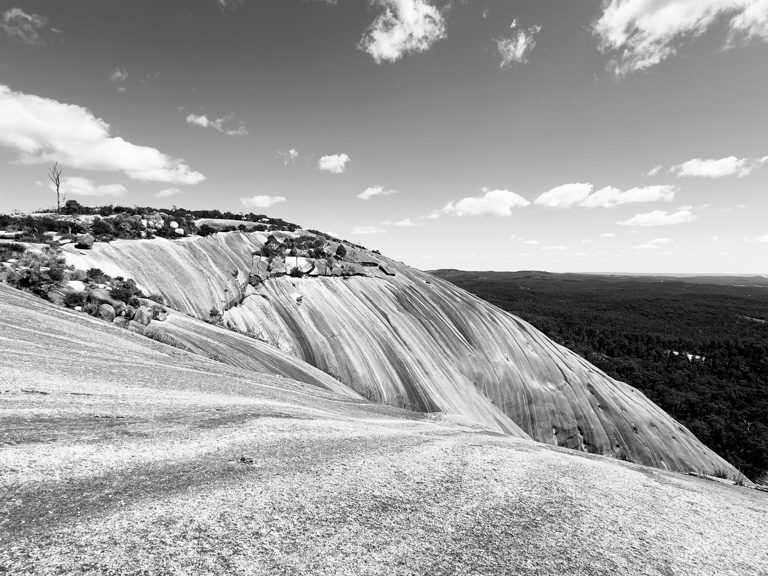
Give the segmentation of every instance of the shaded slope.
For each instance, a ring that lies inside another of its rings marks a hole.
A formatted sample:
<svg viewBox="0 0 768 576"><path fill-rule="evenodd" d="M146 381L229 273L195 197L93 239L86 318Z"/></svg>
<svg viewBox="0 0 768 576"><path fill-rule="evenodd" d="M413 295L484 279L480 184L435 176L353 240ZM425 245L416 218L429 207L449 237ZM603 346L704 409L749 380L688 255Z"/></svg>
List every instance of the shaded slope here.
<svg viewBox="0 0 768 576"><path fill-rule="evenodd" d="M257 575L261 574L396 575L439 574L639 575L766 574L763 524L768 511L766 494L552 448L431 417L358 401L286 379L257 374L190 354L0 286L0 555L0 572L12 574L144 574Z"/></svg>
<svg viewBox="0 0 768 576"><path fill-rule="evenodd" d="M137 280L148 291L161 293L174 308L204 318L212 307L227 309L224 318L240 331L248 332L317 367L368 397L427 411L439 410L460 414L500 430L511 431L510 420L536 440L587 452L606 453L616 451L635 461L673 470L713 470L717 468L736 471L634 388L611 379L578 356L556 344L528 324L443 281L369 252L365 257L381 261L397 272L395 277L370 268L365 275L348 278L271 278L258 288L258 294L248 295L247 281L253 253L265 239L263 234L231 233L179 241L117 242L96 245L92 252L69 251L68 258L80 267L96 266Z"/></svg>

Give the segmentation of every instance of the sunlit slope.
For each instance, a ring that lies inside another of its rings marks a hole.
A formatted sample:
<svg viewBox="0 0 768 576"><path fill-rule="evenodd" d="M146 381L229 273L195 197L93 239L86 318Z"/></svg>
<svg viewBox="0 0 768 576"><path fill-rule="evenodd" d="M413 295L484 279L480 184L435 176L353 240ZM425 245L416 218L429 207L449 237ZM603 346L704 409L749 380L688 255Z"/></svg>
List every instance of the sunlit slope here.
<svg viewBox="0 0 768 576"><path fill-rule="evenodd" d="M450 416L420 415L343 396L316 386L254 372L184 352L79 313L71 312L0 285L0 573L15 574L155 574L238 575L299 574L336 575L505 574L633 576L640 574L766 574L764 528L768 499L759 492L559 449L487 431Z"/></svg>
<svg viewBox="0 0 768 576"><path fill-rule="evenodd" d="M534 327L450 284L369 252L367 256L384 262L396 273L395 277L369 267L364 277L271 278L254 290L247 285L253 251L259 249L266 236L261 234L230 233L178 241L122 241L95 245L91 252L69 250L69 260L81 267L98 266L113 275L119 274L136 279L147 291L161 293L174 308L205 319L211 308L226 309L225 318L231 325L312 364L367 397L422 410L458 413L500 430L513 431L510 420L538 441L594 453L613 453L645 464L676 470L733 469L636 389L615 381L578 356L548 339Z"/></svg>

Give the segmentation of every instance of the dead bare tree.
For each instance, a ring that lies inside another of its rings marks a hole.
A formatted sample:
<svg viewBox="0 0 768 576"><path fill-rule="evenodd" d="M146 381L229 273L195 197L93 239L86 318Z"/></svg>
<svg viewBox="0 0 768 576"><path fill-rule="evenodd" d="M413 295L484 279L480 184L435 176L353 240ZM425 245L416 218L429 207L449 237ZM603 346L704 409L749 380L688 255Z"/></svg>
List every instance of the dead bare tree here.
<svg viewBox="0 0 768 576"><path fill-rule="evenodd" d="M60 189L62 169L56 161L50 169L48 174L49 178L55 187L56 191L57 199L57 213L61 213L61 194Z"/></svg>

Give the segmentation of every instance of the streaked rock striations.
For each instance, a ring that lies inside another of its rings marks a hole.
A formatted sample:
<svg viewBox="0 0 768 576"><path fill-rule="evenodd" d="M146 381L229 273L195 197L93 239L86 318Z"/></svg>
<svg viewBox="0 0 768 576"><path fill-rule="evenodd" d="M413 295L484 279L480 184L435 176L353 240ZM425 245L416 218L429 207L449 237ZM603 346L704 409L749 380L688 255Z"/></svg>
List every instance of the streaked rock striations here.
<svg viewBox="0 0 768 576"><path fill-rule="evenodd" d="M572 352L556 344L527 323L442 280L370 252L351 248L339 266L341 276L318 273L299 278L271 274L261 282L249 282L267 234L237 232L179 240L127 241L95 244L91 252L66 247L67 260L81 268L97 267L112 275L134 278L147 293L160 293L171 307L198 318L208 319L211 309L222 310L225 323L318 368L367 398L419 410L457 413L502 432L520 435L519 427L537 441L593 453L610 454L637 462L677 471L726 469L737 472L635 388L614 380ZM284 268L299 267L288 256Z"/></svg>

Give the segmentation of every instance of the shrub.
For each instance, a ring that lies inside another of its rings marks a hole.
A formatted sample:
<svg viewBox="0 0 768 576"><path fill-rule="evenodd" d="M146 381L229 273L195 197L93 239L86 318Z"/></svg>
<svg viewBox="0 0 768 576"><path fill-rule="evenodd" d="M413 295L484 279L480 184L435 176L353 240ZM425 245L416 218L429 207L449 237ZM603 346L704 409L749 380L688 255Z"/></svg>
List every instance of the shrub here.
<svg viewBox="0 0 768 576"><path fill-rule="evenodd" d="M347 255L347 251L344 245L340 244L337 249L335 254L337 258L342 259Z"/></svg>
<svg viewBox="0 0 768 576"><path fill-rule="evenodd" d="M23 253L19 259L8 272L7 282L17 288L28 291L45 299L49 299L49 292L54 288L61 288L66 271L70 269L61 255L60 249L47 248L40 253L28 251Z"/></svg>
<svg viewBox="0 0 768 576"><path fill-rule="evenodd" d="M6 244L0 244L0 262L6 261L10 259L17 259L25 252L25 248L21 245L16 243L10 243Z"/></svg>
<svg viewBox="0 0 768 576"><path fill-rule="evenodd" d="M295 277L300 278L304 275L298 267L294 267L290 270L289 274L291 277Z"/></svg>
<svg viewBox="0 0 768 576"><path fill-rule="evenodd" d="M146 298L164 306L165 300L163 296L158 294L150 294L146 296Z"/></svg>
<svg viewBox="0 0 768 576"><path fill-rule="evenodd" d="M205 237L213 234L217 232L216 228L208 224L203 224L198 230L198 234L201 236Z"/></svg>
<svg viewBox="0 0 768 576"><path fill-rule="evenodd" d="M78 306L83 306L85 302L85 297L84 293L80 292L69 292L64 295L63 301L63 305L68 308L74 308Z"/></svg>
<svg viewBox="0 0 768 576"><path fill-rule="evenodd" d="M91 268L86 272L87 278L96 283L104 283L107 278L105 274L101 269L97 268Z"/></svg>

